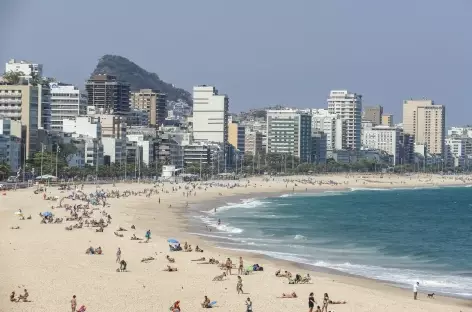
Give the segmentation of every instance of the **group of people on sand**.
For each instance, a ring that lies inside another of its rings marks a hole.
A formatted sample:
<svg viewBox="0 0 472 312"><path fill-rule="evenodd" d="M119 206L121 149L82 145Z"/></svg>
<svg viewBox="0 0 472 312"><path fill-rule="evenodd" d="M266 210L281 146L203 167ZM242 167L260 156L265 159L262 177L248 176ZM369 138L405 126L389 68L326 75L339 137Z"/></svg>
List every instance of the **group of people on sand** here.
<svg viewBox="0 0 472 312"><path fill-rule="evenodd" d="M24 293L22 296L21 294L16 298L15 290L14 292L13 290L10 296L10 301L13 302L29 302L28 297L29 297L29 293L28 293L27 289L24 289Z"/></svg>

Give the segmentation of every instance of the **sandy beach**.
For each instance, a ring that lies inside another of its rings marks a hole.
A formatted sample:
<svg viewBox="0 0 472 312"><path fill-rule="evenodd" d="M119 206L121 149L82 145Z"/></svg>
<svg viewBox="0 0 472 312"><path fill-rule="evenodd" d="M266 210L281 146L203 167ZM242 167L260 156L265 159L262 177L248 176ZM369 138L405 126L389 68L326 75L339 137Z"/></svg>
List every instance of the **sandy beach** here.
<svg viewBox="0 0 472 312"><path fill-rule="evenodd" d="M327 311L414 311L444 312L449 311L472 311L472 302L465 300L438 296L429 300L420 288L419 300L413 300L412 290L404 290L376 281L338 274L314 272L291 263L269 259L253 254L239 253L218 248L187 232L187 211L194 205L207 205L210 210L215 202L230 196L250 197L256 194L278 194L352 188L406 188L472 184L472 176L448 176L344 175L255 178L233 181L151 184L137 183L129 184L85 185L83 191L86 195L101 189L105 192L118 191L122 195L125 190L137 192L127 197L107 198L106 205L90 205L88 221L103 219L107 223L106 213L112 215L111 223L101 232L96 232L99 227L84 226L68 231L65 227L78 224L79 220L65 221L72 213L63 206L85 205L85 201L64 199L60 208L59 201L44 200L42 196L63 198L77 191L61 191L56 187L49 187L45 193L34 194L35 188L10 191L0 195L0 311L70 311L72 295L77 295L77 310L82 304L90 311L169 311L169 307L179 299L181 311L205 311L201 306L205 295L212 301L218 301L213 308L219 311L246 311L245 301L250 296L255 312L294 311L308 311L308 294L313 291L316 302L321 306L324 293L328 293L332 301L346 301L347 304L330 304ZM225 272L216 265L192 261L202 257L215 259L222 263L229 257L234 265L238 266L241 255L246 267L255 263L263 265L264 271L242 276L244 294L237 294L237 268L221 281L213 281L214 277ZM289 284L288 279L274 276L277 269L312 276L311 284ZM193 250L198 245L205 252L169 252L168 237L192 244ZM39 212L52 212L55 218L65 218L62 223L41 224ZM116 251L121 248L121 258L127 262L126 272L117 272ZM28 302L10 302L10 294L15 291L16 299L25 289L29 292ZM85 253L90 246L102 249L103 255L90 255ZM282 294L296 292L298 298L279 298ZM151 231L151 239L146 244L144 237L147 230ZM177 268L176 272L163 271L168 265ZM15 214L21 208L25 221ZM169 263L166 254L175 259L175 263ZM133 234L144 240L130 240ZM155 259L144 262L140 261L148 256ZM127 231L116 231L121 227ZM84 212L80 208L78 216Z"/></svg>

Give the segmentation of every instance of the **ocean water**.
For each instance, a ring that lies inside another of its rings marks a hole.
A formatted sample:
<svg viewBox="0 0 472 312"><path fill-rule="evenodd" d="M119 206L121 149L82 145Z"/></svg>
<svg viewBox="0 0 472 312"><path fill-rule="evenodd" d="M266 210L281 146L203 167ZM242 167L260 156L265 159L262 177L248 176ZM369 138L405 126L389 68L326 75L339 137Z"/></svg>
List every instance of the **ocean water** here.
<svg viewBox="0 0 472 312"><path fill-rule="evenodd" d="M351 189L346 191L317 193L289 194L276 197L245 200L238 203L229 203L215 210L195 214L194 219L205 224L211 232L204 227L198 234L215 241L221 247L265 254L272 257L335 270L342 272L389 282L401 287L410 287L418 280L422 290L454 296L472 298L472 187L447 187L446 188L373 190L363 189ZM221 225L216 224L221 218Z"/></svg>

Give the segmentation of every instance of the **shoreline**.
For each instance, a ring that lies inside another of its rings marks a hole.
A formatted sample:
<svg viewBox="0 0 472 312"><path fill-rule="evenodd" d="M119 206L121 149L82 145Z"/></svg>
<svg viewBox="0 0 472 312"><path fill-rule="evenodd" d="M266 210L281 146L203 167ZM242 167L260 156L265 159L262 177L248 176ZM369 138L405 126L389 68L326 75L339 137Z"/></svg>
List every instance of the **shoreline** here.
<svg viewBox="0 0 472 312"><path fill-rule="evenodd" d="M192 230L188 234L196 237L205 244L217 249L225 250L234 256L242 254L264 260L283 267L288 267L296 269L324 275L326 277L338 276L344 278L348 278L353 285L359 285L366 286L367 281L370 287L375 288L375 285L370 285L370 283L380 284L394 289L400 291L405 295L410 294L409 285L393 281L378 279L346 272L332 268L298 262L291 260L279 258L254 250L225 247L218 244L227 240L227 237L217 235L216 233L227 233L229 232L219 231L214 234L204 231L206 224L202 221L189 220L189 223L197 223L186 227L187 231ZM245 196L238 195L230 196L226 201L215 199L205 203L212 208L219 208L223 207L229 203L237 202L241 203L254 201L272 197L299 196L332 192L376 191L399 190L410 190L407 188L397 188L393 187L381 188L370 188L347 188L334 191L330 189L326 189L312 190L311 192L295 193L290 192L277 196L273 196L275 192L252 193ZM472 305L472 297L437 292L438 298L465 301L466 305ZM443 186L420 187L414 189L429 189L454 187L461 188L467 188L471 185L441 185ZM199 203L194 210L204 214L213 209L199 208L203 203Z"/></svg>
<svg viewBox="0 0 472 312"><path fill-rule="evenodd" d="M296 193L318 190L338 191L343 188L364 187L362 182L355 184L356 177L337 176L314 177L321 180L352 181L349 185L340 184L333 186L295 184L293 179L278 178L274 181L265 181L260 178L250 178L251 182L241 181L216 181L211 186L206 182L194 182L196 193L186 197L181 188L192 184L161 184L156 187L151 184L116 184L116 188L104 184L103 189L132 190L155 189L161 193L150 197L138 196L109 200L110 207L105 209L113 215L112 224L102 233L96 233L93 228L65 231L64 226L74 224L39 224L38 213L48 211L53 202L43 200L41 195L33 195L31 189L8 192L0 201L0 251L0 280L0 311L57 311L68 308L68 303L73 294L77 295L78 306L84 303L89 311L103 311L111 309L122 311L146 311L153 310L166 311L175 300L181 300L181 305L185 311L204 311L199 304L205 294L218 302L217 309L224 311L243 311L245 298L249 295L254 303L254 309L261 312L271 312L306 309L305 295L314 290L317 300L325 292L329 293L333 300L347 300L347 305L335 305L336 312L351 311L396 311L400 309L415 312L472 311L472 301L445 297L429 300L422 294L419 300L413 301L411 292L374 280L320 272L314 273L312 285L289 285L286 279L276 278L273 273L280 268L302 273L314 272L312 268L301 267L296 264L255 254L223 249L191 233L191 226L188 218L192 205L208 208L223 201L233 201L236 197L245 198L291 193L292 185ZM199 265L191 260L201 256L222 261L230 256L236 264L238 256L243 256L246 264L259 263L264 265L265 271L243 276L245 295L237 295L235 291L236 279L233 274L221 282L213 282L212 277L222 272L214 265ZM182 242L186 241L205 250L203 254L179 252L169 252L167 238L176 238ZM30 303L10 303L7 297L13 289L19 291L27 287L31 297ZM116 273L115 252L117 247L121 248L129 267L126 273ZM132 233L142 237L147 229L152 229L152 240L147 244L140 244L129 239ZM175 266L179 268L178 272L169 273L161 270L169 263L165 258L166 253L176 259ZM84 250L90 245L102 247L105 253L101 256L84 255ZM296 291L300 300L274 299L282 292ZM21 208L26 215L32 214L32 220L19 221L13 213ZM117 237L112 233L120 226L128 229L123 238ZM48 195L61 197L67 194L56 189L48 189ZM64 209L55 208L54 212L59 218L69 215ZM444 182L442 177L428 177L423 183L430 181ZM156 257L154 261L143 263L138 260L150 256ZM86 186L84 193L95 192L95 186ZM401 181L405 177L392 176L391 181ZM102 209L97 207L95 213L96 218ZM8 229L16 225L20 226L19 230ZM73 201L66 200L66 204L79 204ZM457 181L458 186L465 186L463 181ZM367 183L374 188L379 186L375 183ZM136 230L130 228L135 224ZM229 187L236 184L241 186Z"/></svg>

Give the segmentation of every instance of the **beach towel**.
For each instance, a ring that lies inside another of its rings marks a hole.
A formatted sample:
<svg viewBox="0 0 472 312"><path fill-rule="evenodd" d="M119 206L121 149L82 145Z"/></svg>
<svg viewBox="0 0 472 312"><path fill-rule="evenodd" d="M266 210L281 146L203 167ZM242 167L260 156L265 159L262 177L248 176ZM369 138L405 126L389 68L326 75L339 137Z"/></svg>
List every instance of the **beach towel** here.
<svg viewBox="0 0 472 312"><path fill-rule="evenodd" d="M208 305L211 307L213 307L217 302L218 301L213 301Z"/></svg>

